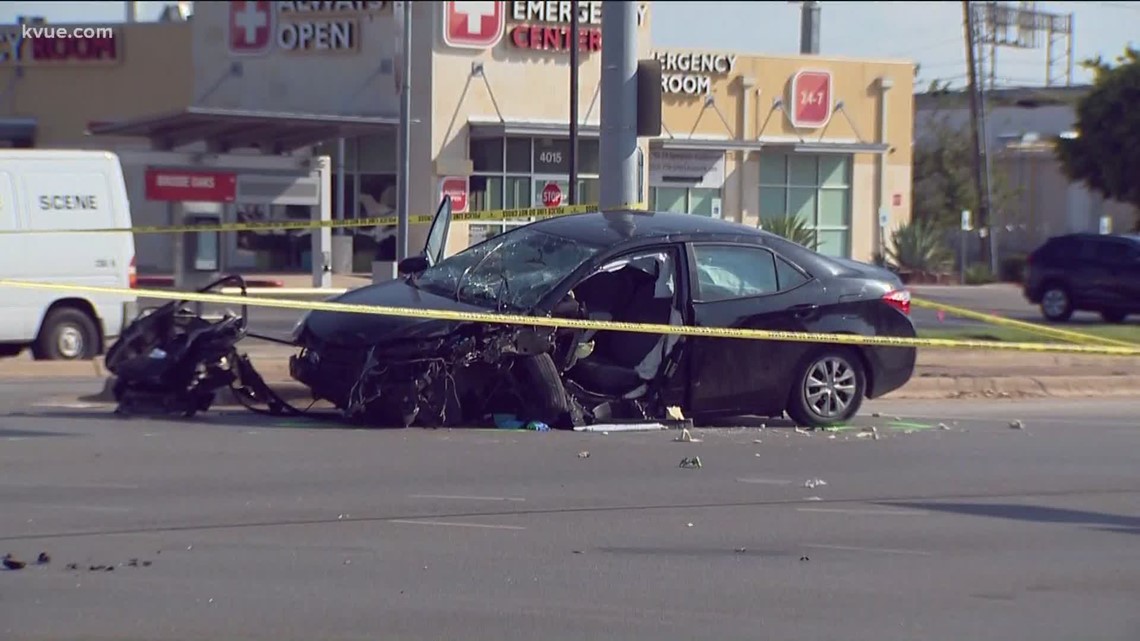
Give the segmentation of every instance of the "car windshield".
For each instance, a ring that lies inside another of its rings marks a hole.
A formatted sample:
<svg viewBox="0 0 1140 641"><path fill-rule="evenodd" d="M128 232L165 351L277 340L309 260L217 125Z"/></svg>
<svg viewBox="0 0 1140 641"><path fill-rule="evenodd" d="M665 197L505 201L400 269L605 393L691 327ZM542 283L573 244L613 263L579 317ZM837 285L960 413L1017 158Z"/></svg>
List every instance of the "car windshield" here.
<svg viewBox="0 0 1140 641"><path fill-rule="evenodd" d="M599 251L600 247L526 228L520 227L469 248L424 271L414 282L422 289L466 303L499 310L527 310L534 306L550 289Z"/></svg>

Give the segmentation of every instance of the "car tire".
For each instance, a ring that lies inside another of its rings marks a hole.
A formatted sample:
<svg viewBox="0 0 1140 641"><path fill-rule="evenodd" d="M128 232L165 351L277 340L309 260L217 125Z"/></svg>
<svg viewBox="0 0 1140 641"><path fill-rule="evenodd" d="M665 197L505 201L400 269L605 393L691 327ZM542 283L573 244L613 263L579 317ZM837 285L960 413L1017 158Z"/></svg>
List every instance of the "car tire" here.
<svg viewBox="0 0 1140 641"><path fill-rule="evenodd" d="M786 411L791 419L799 426L815 428L843 424L857 414L865 397L867 386L867 377L862 360L852 350L835 347L831 347L812 353L797 371Z"/></svg>
<svg viewBox="0 0 1140 641"><path fill-rule="evenodd" d="M1128 315L1126 312L1117 310L1107 310L1101 312L1101 316L1104 321L1108 323L1118 324L1124 322Z"/></svg>
<svg viewBox="0 0 1140 641"><path fill-rule="evenodd" d="M536 420L548 422L549 426L558 429L569 429L573 428L572 411L573 407L551 355L545 353L531 356L518 356L515 363L516 374L520 384L520 391L523 399L522 418L527 421Z"/></svg>
<svg viewBox="0 0 1140 641"><path fill-rule="evenodd" d="M98 352L99 334L96 323L89 315L78 309L70 307L60 307L49 312L43 323L33 348L33 355L38 360L89 360L95 358Z"/></svg>
<svg viewBox="0 0 1140 641"><path fill-rule="evenodd" d="M1067 289L1060 285L1050 285L1043 290L1040 307L1042 314L1047 320L1055 322L1064 322L1070 319L1074 311L1071 297Z"/></svg>

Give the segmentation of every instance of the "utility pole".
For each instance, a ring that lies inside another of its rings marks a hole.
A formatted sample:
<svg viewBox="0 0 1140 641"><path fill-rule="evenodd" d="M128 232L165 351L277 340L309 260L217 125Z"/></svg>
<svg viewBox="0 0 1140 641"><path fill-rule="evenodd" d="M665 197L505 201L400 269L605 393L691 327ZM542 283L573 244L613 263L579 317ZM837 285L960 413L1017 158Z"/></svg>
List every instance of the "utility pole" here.
<svg viewBox="0 0 1140 641"><path fill-rule="evenodd" d="M966 40L971 129L973 144L972 160L978 213L976 226L984 234L989 222L988 191L986 186L984 157L983 156L985 144L980 135L980 93L976 55L976 29L970 0L963 0L963 7ZM988 263L987 238L981 238L981 252L983 262Z"/></svg>
<svg viewBox="0 0 1140 641"><path fill-rule="evenodd" d="M600 207L617 207L637 202L637 50L637 3L630 1L602 2L602 45L600 169Z"/></svg>
<svg viewBox="0 0 1140 641"><path fill-rule="evenodd" d="M571 45L570 56L569 155L569 169L568 204L574 205L578 203L578 161L579 139L579 62L580 46L579 23L579 0L571 0L571 16L570 37Z"/></svg>
<svg viewBox="0 0 1140 641"><path fill-rule="evenodd" d="M820 50L820 1L804 1L801 7L801 26L800 53L807 55L818 55Z"/></svg>
<svg viewBox="0 0 1140 641"><path fill-rule="evenodd" d="M413 3L406 0L402 4L402 74L400 91L399 124L398 142L399 168L397 187L397 263L408 256L409 206L410 143L411 81L411 27Z"/></svg>

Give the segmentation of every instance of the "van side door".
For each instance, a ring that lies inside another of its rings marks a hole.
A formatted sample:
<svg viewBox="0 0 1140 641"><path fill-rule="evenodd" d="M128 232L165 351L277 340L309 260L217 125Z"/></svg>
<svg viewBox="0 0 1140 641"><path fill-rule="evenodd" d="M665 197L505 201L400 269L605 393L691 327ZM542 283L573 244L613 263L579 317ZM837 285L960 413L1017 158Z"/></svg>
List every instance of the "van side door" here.
<svg viewBox="0 0 1140 641"><path fill-rule="evenodd" d="M27 237L19 233L5 233L24 231L23 217L20 213L20 203L16 200L13 178L8 172L0 171L0 233L0 250L0 278L17 280L27 278ZM38 317L27 303L30 297L13 293L0 298L0 342L27 342L34 338Z"/></svg>

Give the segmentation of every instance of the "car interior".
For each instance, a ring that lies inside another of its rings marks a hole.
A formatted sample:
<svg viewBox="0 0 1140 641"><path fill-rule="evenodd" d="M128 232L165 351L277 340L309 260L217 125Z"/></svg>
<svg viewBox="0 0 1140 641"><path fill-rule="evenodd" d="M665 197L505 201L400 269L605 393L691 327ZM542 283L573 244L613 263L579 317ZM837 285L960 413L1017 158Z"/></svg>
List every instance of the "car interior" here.
<svg viewBox="0 0 1140 641"><path fill-rule="evenodd" d="M572 294L584 310L587 318L594 320L670 325L681 325L683 321L678 290L676 257L670 251L655 251L629 256L607 264L574 288ZM592 350L577 360L567 373L568 378L590 392L635 400L646 392L649 383L658 376L666 359L678 345L681 336L609 331L586 331L579 337L579 345L592 345Z"/></svg>

